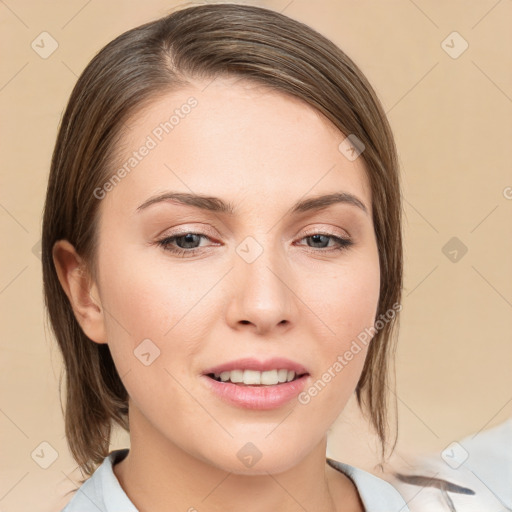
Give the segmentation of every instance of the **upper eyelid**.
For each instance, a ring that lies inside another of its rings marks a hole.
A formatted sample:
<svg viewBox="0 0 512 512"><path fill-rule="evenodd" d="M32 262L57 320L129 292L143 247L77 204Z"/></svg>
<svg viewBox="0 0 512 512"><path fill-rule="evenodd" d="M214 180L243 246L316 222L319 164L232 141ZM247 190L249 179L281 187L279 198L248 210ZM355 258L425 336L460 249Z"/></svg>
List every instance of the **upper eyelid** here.
<svg viewBox="0 0 512 512"><path fill-rule="evenodd" d="M208 229L202 228L197 229L195 228L190 228L186 229L182 229L176 232L172 232L164 236L166 237L181 236L191 233L199 235L203 235L211 237L215 237L215 235L208 233ZM328 234L334 236L344 236L336 232L328 228L305 228L303 232L303 237L307 234ZM342 228L338 228L336 229L342 230ZM347 232L348 237L349 236Z"/></svg>
<svg viewBox="0 0 512 512"><path fill-rule="evenodd" d="M316 234L324 234L332 236L342 237L346 236L350 238L350 236L346 230L342 230L346 232L346 235L335 232L330 230L331 229L319 228L306 228L304 232L303 233L303 237L306 236L310 236ZM337 228L340 229L342 228Z"/></svg>

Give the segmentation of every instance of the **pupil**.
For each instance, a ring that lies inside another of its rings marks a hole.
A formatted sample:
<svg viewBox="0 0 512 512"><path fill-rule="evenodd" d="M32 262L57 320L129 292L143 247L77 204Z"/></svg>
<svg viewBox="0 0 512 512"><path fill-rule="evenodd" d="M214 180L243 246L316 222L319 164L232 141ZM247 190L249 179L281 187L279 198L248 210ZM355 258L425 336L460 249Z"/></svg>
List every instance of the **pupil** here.
<svg viewBox="0 0 512 512"><path fill-rule="evenodd" d="M180 237L178 238L186 240L185 241L185 245L188 247L181 247L184 248L191 248L187 246L189 245L187 244L193 244L194 242L194 238L192 237L197 237L198 235L191 233L187 233L189 234L183 235Z"/></svg>
<svg viewBox="0 0 512 512"><path fill-rule="evenodd" d="M321 237L326 238L326 236L324 235L316 234L311 236L313 240L314 243L321 243L321 240L318 239L323 238ZM325 240L324 241L325 243Z"/></svg>

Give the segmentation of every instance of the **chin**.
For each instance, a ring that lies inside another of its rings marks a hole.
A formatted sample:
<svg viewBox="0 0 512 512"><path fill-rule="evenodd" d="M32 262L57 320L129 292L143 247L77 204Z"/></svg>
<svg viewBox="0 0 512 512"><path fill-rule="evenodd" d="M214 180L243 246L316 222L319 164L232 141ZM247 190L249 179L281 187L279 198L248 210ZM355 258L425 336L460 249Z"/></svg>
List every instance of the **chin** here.
<svg viewBox="0 0 512 512"><path fill-rule="evenodd" d="M237 446L233 449L223 450L220 455L209 454L209 462L224 471L240 475L257 475L278 474L286 471L292 468L299 463L306 454L301 453L296 446L305 446L302 442L284 448L278 449L273 445L267 442L263 448L263 440L261 443L255 442L254 444L250 442L243 444L239 447L240 443L233 443ZM256 448L260 445L260 449Z"/></svg>

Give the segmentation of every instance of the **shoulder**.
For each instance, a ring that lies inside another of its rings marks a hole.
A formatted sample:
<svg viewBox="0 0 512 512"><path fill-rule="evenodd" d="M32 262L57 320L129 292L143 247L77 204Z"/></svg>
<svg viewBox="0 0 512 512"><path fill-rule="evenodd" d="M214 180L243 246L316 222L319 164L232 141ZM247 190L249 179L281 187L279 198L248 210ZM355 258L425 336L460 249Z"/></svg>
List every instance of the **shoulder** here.
<svg viewBox="0 0 512 512"><path fill-rule="evenodd" d="M126 456L128 449L112 451L104 460L89 479L84 482L75 493L70 501L61 512L138 512L123 490L113 471L113 464Z"/></svg>
<svg viewBox="0 0 512 512"><path fill-rule="evenodd" d="M354 483L367 512L410 512L406 503L400 494L391 484L380 478L370 473L363 470L327 457L327 461L331 466L340 471L350 478Z"/></svg>

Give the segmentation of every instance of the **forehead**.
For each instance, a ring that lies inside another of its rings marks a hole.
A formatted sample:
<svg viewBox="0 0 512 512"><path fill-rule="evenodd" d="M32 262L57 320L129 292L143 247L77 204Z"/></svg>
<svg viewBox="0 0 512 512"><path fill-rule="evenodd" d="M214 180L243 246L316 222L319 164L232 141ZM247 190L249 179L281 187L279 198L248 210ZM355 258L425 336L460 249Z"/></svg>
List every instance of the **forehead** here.
<svg viewBox="0 0 512 512"><path fill-rule="evenodd" d="M302 100L244 79L229 77L219 77L213 80L193 82L188 86L159 97L140 110L126 123L119 147L115 171L124 167L123 179L107 196L108 200L131 206L150 195L170 190L207 194L228 199L237 197L241 205L241 196L249 203L254 198L276 204L296 201L300 197L340 191L356 194L371 209L371 196L363 158L350 161L338 147L345 137L327 118Z"/></svg>

